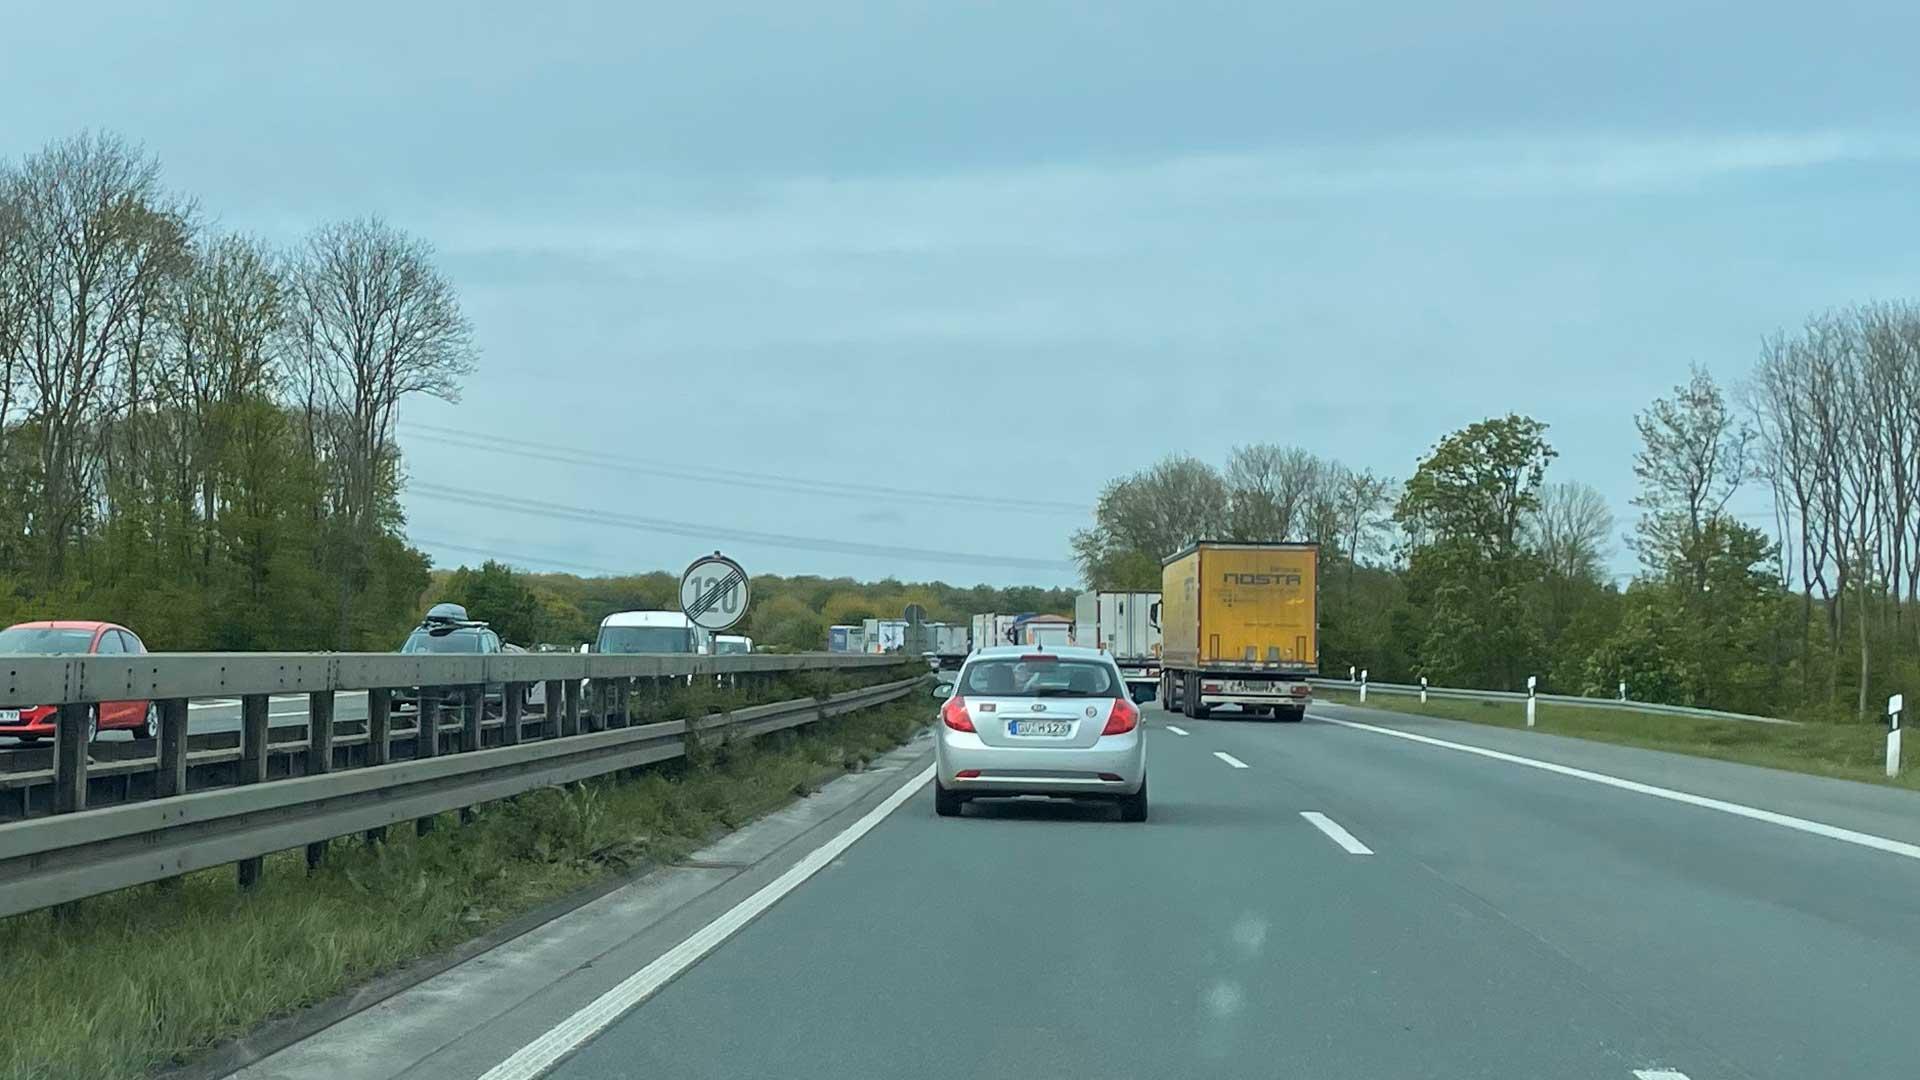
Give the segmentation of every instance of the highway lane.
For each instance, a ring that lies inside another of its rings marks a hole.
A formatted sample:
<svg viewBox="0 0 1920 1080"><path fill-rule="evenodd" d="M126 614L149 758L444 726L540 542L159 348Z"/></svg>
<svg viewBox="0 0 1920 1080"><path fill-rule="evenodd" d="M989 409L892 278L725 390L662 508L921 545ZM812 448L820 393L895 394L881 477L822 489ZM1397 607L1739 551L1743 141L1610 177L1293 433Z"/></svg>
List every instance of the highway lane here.
<svg viewBox="0 0 1920 1080"><path fill-rule="evenodd" d="M937 820L923 791L808 883L559 1066L553 1075L578 1080L638 1075L925 1076L1031 1075L1413 1077L1629 1077L1669 1070L1691 1078L1912 1075L1920 1034L1907 1020L1920 983L1920 861L1580 779L1324 722L1191 721L1154 711L1149 735L1154 817L1145 827L1116 823L1105 810L1035 803L977 804L962 820ZM1554 739L1534 746L1685 779L1692 759ZM1331 706L1315 716L1406 724L1465 741L1513 734ZM1918 813L1920 798L1868 789ZM1777 774L1751 769L1765 795Z"/></svg>

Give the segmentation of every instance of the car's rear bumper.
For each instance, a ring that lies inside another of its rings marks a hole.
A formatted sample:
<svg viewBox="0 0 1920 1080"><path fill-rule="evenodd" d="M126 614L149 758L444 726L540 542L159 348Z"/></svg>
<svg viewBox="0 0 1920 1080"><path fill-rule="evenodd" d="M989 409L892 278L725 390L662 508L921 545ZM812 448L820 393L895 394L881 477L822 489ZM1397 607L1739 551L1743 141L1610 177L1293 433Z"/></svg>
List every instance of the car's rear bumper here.
<svg viewBox="0 0 1920 1080"><path fill-rule="evenodd" d="M1137 794L1145 780L1145 745L1138 728L1128 735L1102 737L1094 747L1069 749L988 747L976 735L941 727L936 742L936 772L939 783L950 791L971 795L1008 796L1031 794L1071 797L1116 797ZM978 775L962 778L958 773L977 770Z"/></svg>
<svg viewBox="0 0 1920 1080"><path fill-rule="evenodd" d="M44 722L0 725L0 736L27 737L53 737L56 729L54 723L49 720Z"/></svg>

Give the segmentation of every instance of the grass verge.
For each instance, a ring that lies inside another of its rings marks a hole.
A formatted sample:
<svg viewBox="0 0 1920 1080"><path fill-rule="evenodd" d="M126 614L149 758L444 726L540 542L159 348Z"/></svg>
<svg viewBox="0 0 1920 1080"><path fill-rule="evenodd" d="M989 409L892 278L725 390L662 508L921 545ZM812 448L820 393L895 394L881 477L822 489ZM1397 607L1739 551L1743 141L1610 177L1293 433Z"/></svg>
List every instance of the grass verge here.
<svg viewBox="0 0 1920 1080"><path fill-rule="evenodd" d="M1874 724L1809 722L1798 725L1776 725L1540 702L1537 706L1537 730L1580 738L1636 746L1819 775L1920 790L1920 769L1909 770L1894 780L1884 775L1886 729ZM1525 728L1524 703L1516 701L1477 701L1435 698L1424 704L1409 696L1373 694L1366 707L1515 728ZM1357 691L1315 689L1316 699L1339 704L1359 704Z"/></svg>
<svg viewBox="0 0 1920 1080"><path fill-rule="evenodd" d="M462 827L448 814L426 838L396 827L385 845L336 840L324 868L309 877L300 851L271 856L262 882L243 896L225 867L82 901L64 918L43 911L0 921L0 948L9 1000L21 1008L15 1022L0 1026L0 1076L20 1080L119 1079L140 1076L408 963L478 936L513 917L639 864L680 858L721 829L734 828L907 741L930 713L920 696L751 741L719 741L698 767L674 761L632 779L600 778L571 789L545 789L481 807L477 819Z"/></svg>

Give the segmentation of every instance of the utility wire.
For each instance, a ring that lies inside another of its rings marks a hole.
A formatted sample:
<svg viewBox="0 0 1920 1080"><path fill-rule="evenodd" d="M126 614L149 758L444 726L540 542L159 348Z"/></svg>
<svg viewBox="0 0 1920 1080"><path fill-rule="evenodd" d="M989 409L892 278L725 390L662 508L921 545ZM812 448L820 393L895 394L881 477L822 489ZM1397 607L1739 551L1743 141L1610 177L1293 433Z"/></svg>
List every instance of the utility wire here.
<svg viewBox="0 0 1920 1080"><path fill-rule="evenodd" d="M635 531L682 536L707 542L720 541L760 544L778 548L946 563L1065 572L1074 571L1075 564L1066 560L963 552L866 543L733 528L617 513L613 511L571 506L547 501L413 480L406 488L407 494L481 509L505 511L529 516L624 528Z"/></svg>
<svg viewBox="0 0 1920 1080"><path fill-rule="evenodd" d="M409 422L400 427L401 434L417 434L426 441L497 454L593 467L632 474L783 492L865 500L901 500L947 506L966 505L993 510L1086 517L1091 507L1067 501L903 488L813 477L804 477L631 458L602 451L502 436L485 435L437 425Z"/></svg>

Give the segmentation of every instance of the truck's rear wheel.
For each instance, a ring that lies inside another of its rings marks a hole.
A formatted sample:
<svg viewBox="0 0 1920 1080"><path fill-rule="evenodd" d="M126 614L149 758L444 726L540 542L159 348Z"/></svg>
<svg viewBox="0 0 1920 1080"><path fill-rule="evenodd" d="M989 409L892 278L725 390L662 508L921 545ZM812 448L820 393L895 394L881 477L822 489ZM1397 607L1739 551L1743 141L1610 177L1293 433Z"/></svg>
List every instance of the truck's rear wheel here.
<svg viewBox="0 0 1920 1080"><path fill-rule="evenodd" d="M1304 721L1306 710L1305 705L1295 707L1281 707L1276 710L1277 717L1284 722L1298 723Z"/></svg>
<svg viewBox="0 0 1920 1080"><path fill-rule="evenodd" d="M1199 675L1189 675L1184 683L1183 696L1185 715L1196 720L1209 718L1211 710L1202 700Z"/></svg>

